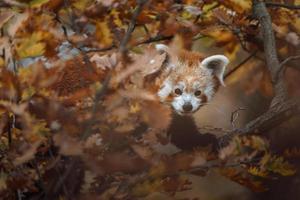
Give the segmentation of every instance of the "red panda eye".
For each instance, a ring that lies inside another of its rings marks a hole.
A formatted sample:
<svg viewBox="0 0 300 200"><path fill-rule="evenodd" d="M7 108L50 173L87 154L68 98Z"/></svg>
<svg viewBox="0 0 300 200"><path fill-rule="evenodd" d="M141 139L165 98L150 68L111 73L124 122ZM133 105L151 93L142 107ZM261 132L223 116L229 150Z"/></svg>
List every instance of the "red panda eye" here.
<svg viewBox="0 0 300 200"><path fill-rule="evenodd" d="M201 95L201 91L200 90L196 90L198 91L195 91L194 95L196 96L200 96Z"/></svg>
<svg viewBox="0 0 300 200"><path fill-rule="evenodd" d="M175 94L179 95L183 94L182 93L181 89L177 88L174 90Z"/></svg>

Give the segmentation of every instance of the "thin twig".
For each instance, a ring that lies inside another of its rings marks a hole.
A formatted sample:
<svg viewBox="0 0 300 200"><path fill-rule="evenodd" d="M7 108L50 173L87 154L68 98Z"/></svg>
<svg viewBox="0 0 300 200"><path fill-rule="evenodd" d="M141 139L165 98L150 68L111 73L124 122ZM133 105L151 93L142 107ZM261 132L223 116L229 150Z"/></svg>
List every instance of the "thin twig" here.
<svg viewBox="0 0 300 200"><path fill-rule="evenodd" d="M158 35L154 37L150 37L150 38L140 42L136 43L137 47L139 45L153 43L153 42L157 42L161 41L170 40L174 38L174 35L168 36L166 36Z"/></svg>
<svg viewBox="0 0 300 200"><path fill-rule="evenodd" d="M235 123L239 116L239 112L243 110L247 110L244 108L240 108L239 106L239 108L232 112L230 120L232 127L233 128L235 129L236 128L236 124Z"/></svg>
<svg viewBox="0 0 300 200"><path fill-rule="evenodd" d="M282 65L289 61L280 64L277 56L275 40L274 32L273 32L271 19L264 2L255 0L253 2L253 7L254 15L258 18L261 25L261 30L263 35L264 41L264 49L266 62L272 78L275 95L272 100L271 104L268 110L264 113L255 119L246 124L244 128L240 129L236 129L226 134L225 133L226 137L240 134L257 133L257 132L264 133L273 128L274 128L274 124L278 125L296 115L300 114L299 106L299 102L293 99L287 100L287 94L283 78L281 75L278 79L277 74L280 70Z"/></svg>
<svg viewBox="0 0 300 200"><path fill-rule="evenodd" d="M103 48L95 48L81 47L80 49L86 53L102 52L109 51L117 47L115 45L111 45L111 46Z"/></svg>
<svg viewBox="0 0 300 200"><path fill-rule="evenodd" d="M281 68L290 61L293 60L295 60L300 59L300 55L295 55L297 56L291 56L287 58L283 61L280 63L280 66Z"/></svg>
<svg viewBox="0 0 300 200"><path fill-rule="evenodd" d="M32 163L38 176L38 182L42 190L42 195L46 195L47 197L46 192L45 185L42 178L41 173L39 169L38 163L37 162L35 158Z"/></svg>
<svg viewBox="0 0 300 200"><path fill-rule="evenodd" d="M127 31L120 44L119 51L123 54L125 53L127 49L126 46L130 39L131 35L135 28L137 18L141 12L143 7L147 1L148 0L137 0L138 2L138 4L133 13L133 15L129 24L128 27Z"/></svg>
<svg viewBox="0 0 300 200"><path fill-rule="evenodd" d="M280 63L280 68L276 76L276 80L277 82L279 78L283 76L285 70L285 66L283 65L285 65L289 62L293 60L295 60L300 59L300 55L296 55L298 56L291 56L287 58L283 61Z"/></svg>
<svg viewBox="0 0 300 200"><path fill-rule="evenodd" d="M241 62L230 71L225 75L225 79L226 79L239 69L241 67L245 64L252 58L257 54L258 50L255 51L249 55Z"/></svg>

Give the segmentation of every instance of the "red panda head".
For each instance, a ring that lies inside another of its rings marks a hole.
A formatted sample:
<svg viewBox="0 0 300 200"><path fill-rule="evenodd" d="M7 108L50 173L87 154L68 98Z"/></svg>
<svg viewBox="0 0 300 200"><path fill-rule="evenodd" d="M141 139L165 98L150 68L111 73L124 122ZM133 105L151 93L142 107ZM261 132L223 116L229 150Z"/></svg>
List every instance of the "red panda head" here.
<svg viewBox="0 0 300 200"><path fill-rule="evenodd" d="M207 57L202 56L200 53L183 50L171 54L167 46L159 44L155 47L160 51L163 51L169 54L170 58L166 65L166 69L167 76L163 81L161 87L158 92L158 96L162 102L170 103L174 109L179 114L188 114L196 112L200 107L212 98L220 85L224 85L223 77L225 68L229 61L224 55L215 55Z"/></svg>

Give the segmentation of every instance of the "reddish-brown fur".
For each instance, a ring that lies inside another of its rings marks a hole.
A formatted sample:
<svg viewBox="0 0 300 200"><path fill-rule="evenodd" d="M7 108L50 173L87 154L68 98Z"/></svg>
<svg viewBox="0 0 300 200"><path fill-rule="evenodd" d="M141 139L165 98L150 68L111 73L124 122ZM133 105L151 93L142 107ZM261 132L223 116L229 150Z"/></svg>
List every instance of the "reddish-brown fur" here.
<svg viewBox="0 0 300 200"><path fill-rule="evenodd" d="M219 88L220 84L219 80L214 76L210 75L211 74L207 70L200 68L200 64L203 59L205 58L201 53L188 51L184 50L181 50L178 54L178 63L176 63L176 69L172 74L171 72L169 77L175 84L181 81L185 83L186 87L186 92L190 93L194 92L193 84L196 82L199 82L202 88L208 87L210 85L214 91L214 92ZM207 101L209 97L207 97L203 92L200 98L202 99L202 103ZM175 94L171 94L172 97Z"/></svg>

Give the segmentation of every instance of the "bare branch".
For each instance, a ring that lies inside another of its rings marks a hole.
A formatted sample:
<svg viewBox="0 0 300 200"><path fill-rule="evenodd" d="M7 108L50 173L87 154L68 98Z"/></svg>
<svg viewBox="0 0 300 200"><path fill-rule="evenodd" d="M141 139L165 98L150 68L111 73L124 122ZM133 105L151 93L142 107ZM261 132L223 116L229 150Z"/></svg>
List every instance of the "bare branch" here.
<svg viewBox="0 0 300 200"><path fill-rule="evenodd" d="M292 117L300 114L298 105L295 101L291 100L289 101L284 102L286 103L281 103L281 102L269 108L269 110L260 116L255 119L251 121L242 129L237 131L241 134L254 133L259 133L257 132L263 133L273 128L274 128L274 124L279 125L285 121L286 121Z"/></svg>
<svg viewBox="0 0 300 200"><path fill-rule="evenodd" d="M271 106L277 103L278 102L284 102L287 98L287 92L285 86L285 84L283 78L277 78L277 75L280 70L281 67L278 58L276 48L275 38L273 30L271 18L267 10L265 3L261 1L255 0L253 2L253 10L254 14L258 19L260 23L261 27L261 30L264 41L264 50L267 66L270 72L273 85L273 90L274 88L275 95L272 101Z"/></svg>
<svg viewBox="0 0 300 200"><path fill-rule="evenodd" d="M283 61L280 63L280 66L281 68L290 61L300 59L300 55L295 55L297 56L291 56L287 58Z"/></svg>
<svg viewBox="0 0 300 200"><path fill-rule="evenodd" d="M232 136L240 134L257 133L258 132L263 133L273 128L274 128L274 124L278 125L296 115L300 115L299 106L299 102L294 100L295 99L288 100L287 92L285 86L283 77L281 75L278 79L277 75L280 71L282 66L292 59L298 59L298 56L293 58L289 58L284 61L280 64L277 56L275 40L274 31L273 33L271 18L267 10L265 3L261 1L255 0L253 2L253 8L254 14L258 19L260 23L263 36L264 40L264 49L267 66L270 72L273 84L275 95L272 100L271 104L268 110L264 113L255 119L249 122L245 127L241 129L237 129L226 133L224 137Z"/></svg>
<svg viewBox="0 0 300 200"><path fill-rule="evenodd" d="M253 8L254 14L258 19L260 23L263 36L264 40L264 49L267 66L270 72L273 84L275 95L272 100L269 110L261 116L250 122L246 125L245 129L240 132L244 133L248 133L257 130L262 131L269 127L270 123L273 124L279 120L283 117L286 121L290 116L295 114L295 112L298 113L298 105L293 101L287 101L287 93L284 81L282 77L277 80L277 75L281 68L277 55L276 48L274 32L273 31L271 18L267 10L265 3L261 1L255 0L253 2Z"/></svg>
<svg viewBox="0 0 300 200"><path fill-rule="evenodd" d="M258 19L261 25L261 30L264 40L264 45L265 57L269 71L270 71L273 82L275 83L275 77L280 68L280 65L278 59L276 48L274 32L273 31L271 18L268 12L264 3L260 1L254 0L253 4L253 8L254 14Z"/></svg>
<svg viewBox="0 0 300 200"><path fill-rule="evenodd" d="M275 105L270 108L264 113L258 117L251 121L247 123L247 124L244 128L240 129L235 129L230 131L228 130L220 129L214 128L216 129L200 129L201 133L208 133L216 135L225 135L221 137L220 136L219 141L223 143L222 141L226 141L230 140L233 136L244 134L259 133L264 134L273 128L274 128L274 124L277 126L293 117L293 116L300 115L299 105L295 101L291 100L289 101L284 102L286 103L279 103Z"/></svg>
<svg viewBox="0 0 300 200"><path fill-rule="evenodd" d="M248 56L240 63L225 75L225 79L226 79L239 69L241 67L245 64L252 58L257 54L258 50L255 51Z"/></svg>
<svg viewBox="0 0 300 200"><path fill-rule="evenodd" d="M232 126L232 128L236 128L236 123L235 125L237 118L238 120L239 114L239 112L247 109L243 108L240 108L239 106L239 108L232 112L231 115L230 121Z"/></svg>
<svg viewBox="0 0 300 200"><path fill-rule="evenodd" d="M280 69L277 74L276 76L276 80L277 82L279 78L283 77L284 73L285 66L283 65L286 65L289 61L294 60L300 59L300 55L296 55L298 56L291 56L287 58L283 61L280 63Z"/></svg>
<svg viewBox="0 0 300 200"><path fill-rule="evenodd" d="M130 22L126 33L120 44L119 50L122 54L125 53L126 49L126 46L130 39L131 35L135 28L137 18L141 12L143 7L147 1L148 0L137 0L138 4L137 7L136 7Z"/></svg>
<svg viewBox="0 0 300 200"><path fill-rule="evenodd" d="M154 37L150 37L150 38L143 41L137 43L136 45L148 44L150 43L157 42L161 41L170 40L174 38L174 35L166 36L158 35Z"/></svg>

